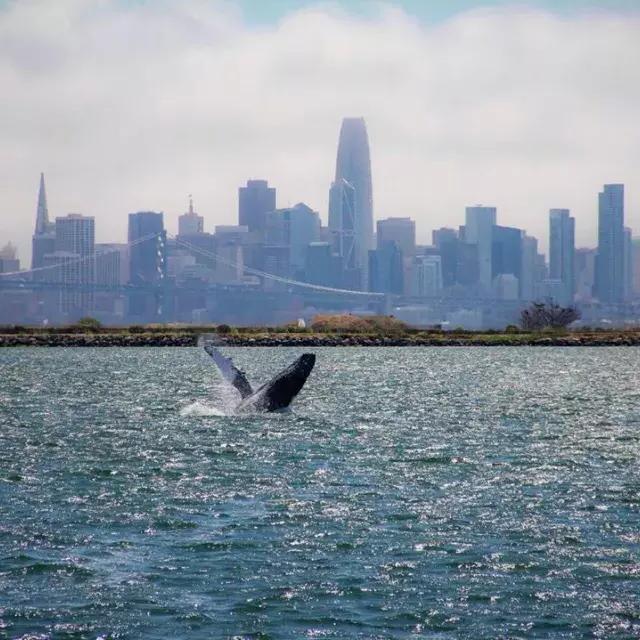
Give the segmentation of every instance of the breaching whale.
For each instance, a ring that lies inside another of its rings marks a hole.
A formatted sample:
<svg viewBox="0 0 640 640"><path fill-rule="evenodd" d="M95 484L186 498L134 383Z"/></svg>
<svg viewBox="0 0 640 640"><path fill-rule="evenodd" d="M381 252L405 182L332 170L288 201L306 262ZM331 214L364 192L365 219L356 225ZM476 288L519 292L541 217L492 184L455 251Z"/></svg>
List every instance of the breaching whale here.
<svg viewBox="0 0 640 640"><path fill-rule="evenodd" d="M286 409L302 388L315 365L315 354L311 353L304 354L268 382L264 384L254 391L244 372L237 368L233 363L231 359L224 356L212 345L206 344L203 348L212 358L218 367L224 378L232 384L240 394L242 399L236 410L241 411L257 411L272 412Z"/></svg>

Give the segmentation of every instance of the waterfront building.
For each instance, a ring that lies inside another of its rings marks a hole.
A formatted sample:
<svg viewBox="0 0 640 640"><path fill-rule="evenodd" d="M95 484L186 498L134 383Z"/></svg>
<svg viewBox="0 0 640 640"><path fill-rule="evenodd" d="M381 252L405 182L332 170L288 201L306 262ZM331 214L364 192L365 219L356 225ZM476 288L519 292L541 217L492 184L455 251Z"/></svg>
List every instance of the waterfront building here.
<svg viewBox="0 0 640 640"><path fill-rule="evenodd" d="M336 163L335 183L340 183L344 180L354 188L354 225L355 267L362 270L364 282L366 284L366 272L368 265L368 251L374 249L372 181L369 143L365 121L361 118L344 118L341 126Z"/></svg>
<svg viewBox="0 0 640 640"><path fill-rule="evenodd" d="M560 304L567 305L572 304L575 292L575 278L574 274L575 252L575 219L571 217L569 209L550 209L549 214L549 274L551 279L562 282L562 292L560 298L556 301Z"/></svg>
<svg viewBox="0 0 640 640"><path fill-rule="evenodd" d="M376 242L378 250L392 241L398 246L405 258L412 258L416 250L416 240L415 223L411 218L405 217L392 217L378 220L376 226Z"/></svg>
<svg viewBox="0 0 640 640"><path fill-rule="evenodd" d="M193 201L190 195L189 202L189 208L187 212L179 216L178 223L179 228L178 235L192 235L204 232L204 218L196 213L193 208Z"/></svg>
<svg viewBox="0 0 640 640"><path fill-rule="evenodd" d="M247 227L250 232L264 232L266 219L266 215L276 209L276 189L268 186L268 180L248 180L245 187L239 187L239 225Z"/></svg>
<svg viewBox="0 0 640 640"><path fill-rule="evenodd" d="M467 243L476 245L478 256L478 282L486 291L490 290L493 278L492 250L493 246L493 228L496 224L497 211L495 207L487 207L478 205L466 208L465 217L464 239Z"/></svg>
<svg viewBox="0 0 640 640"><path fill-rule="evenodd" d="M601 303L621 303L624 299L625 290L624 213L624 184L607 184L599 195L598 242L598 252L596 257L595 274L595 295Z"/></svg>

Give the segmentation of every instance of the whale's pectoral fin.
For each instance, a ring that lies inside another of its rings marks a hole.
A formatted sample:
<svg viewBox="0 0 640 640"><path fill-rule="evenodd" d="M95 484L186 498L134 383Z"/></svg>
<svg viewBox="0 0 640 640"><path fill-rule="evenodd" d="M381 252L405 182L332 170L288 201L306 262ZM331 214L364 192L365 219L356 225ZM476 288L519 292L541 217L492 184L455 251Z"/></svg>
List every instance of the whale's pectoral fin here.
<svg viewBox="0 0 640 640"><path fill-rule="evenodd" d="M234 365L232 360L222 355L213 345L208 344L204 346L205 351L210 355L219 369L225 379L233 385L239 392L243 399L251 395L253 390L244 372L239 369Z"/></svg>

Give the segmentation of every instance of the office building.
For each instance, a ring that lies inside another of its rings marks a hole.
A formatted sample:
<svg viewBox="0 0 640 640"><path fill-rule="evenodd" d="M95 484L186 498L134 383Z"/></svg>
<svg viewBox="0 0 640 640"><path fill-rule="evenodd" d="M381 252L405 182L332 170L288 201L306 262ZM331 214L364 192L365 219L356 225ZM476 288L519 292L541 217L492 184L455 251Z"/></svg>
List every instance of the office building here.
<svg viewBox="0 0 640 640"><path fill-rule="evenodd" d="M495 225L492 229L492 242L491 253L492 275L492 283L494 283L496 278L503 275L511 275L520 282L522 266L522 240L523 232L521 229ZM504 279L500 286L506 286Z"/></svg>
<svg viewBox="0 0 640 640"><path fill-rule="evenodd" d="M189 203L189 207L188 211L180 216L178 220L179 226L179 236L188 235L193 235L203 233L204 229L204 219L193 210L193 201L190 195Z"/></svg>
<svg viewBox="0 0 640 640"><path fill-rule="evenodd" d="M373 292L402 295L404 287L404 275L403 254L399 246L392 241L377 249L369 251L369 265L368 269L369 277L369 290Z"/></svg>
<svg viewBox="0 0 640 640"><path fill-rule="evenodd" d="M128 234L129 250L129 275L130 283L138 288L130 297L129 304L129 314L140 321L153 321L162 319L163 311L160 288L165 283L166 271L166 234L163 222L163 213L146 211L129 214Z"/></svg>
<svg viewBox="0 0 640 640"><path fill-rule="evenodd" d="M19 271L20 267L20 263L17 254L16 247L10 242L0 249L0 273L10 273Z"/></svg>
<svg viewBox="0 0 640 640"><path fill-rule="evenodd" d="M464 242L476 245L478 257L478 282L485 292L491 290L493 275L492 253L493 243L493 228L496 224L497 211L495 207L487 207L479 205L466 208L465 217Z"/></svg>
<svg viewBox="0 0 640 640"><path fill-rule="evenodd" d="M575 222L568 209L551 209L549 213L549 277L562 283L562 293L557 303L565 305L572 305L575 292L574 264L575 260Z"/></svg>
<svg viewBox="0 0 640 640"><path fill-rule="evenodd" d="M365 284L368 264L368 251L374 249L372 182L369 141L365 122L363 118L345 118L342 123L340 132L336 164L335 183L340 183L344 180L352 186L355 192L354 203L354 216L355 266L362 270Z"/></svg>
<svg viewBox="0 0 640 640"><path fill-rule="evenodd" d="M306 254L308 245L319 240L320 236L320 218L318 213L303 203L298 203L293 207L276 210L267 214L266 219L265 245L273 247L287 247L289 251L289 267L291 276L301 277L305 267Z"/></svg>
<svg viewBox="0 0 640 640"><path fill-rule="evenodd" d="M276 189L268 186L268 181L264 180L248 180L246 186L239 188L239 225L247 227L250 232L264 232L265 226L266 215L276 209Z"/></svg>
<svg viewBox="0 0 640 640"><path fill-rule="evenodd" d="M411 296L424 298L435 297L441 294L442 288L442 278L441 259L439 255L419 255L414 258L413 265L413 277L411 291Z"/></svg>
<svg viewBox="0 0 640 640"><path fill-rule="evenodd" d="M623 302L625 293L624 209L624 184L607 184L599 195L598 240L598 252L596 257L595 274L595 295L601 303L607 304Z"/></svg>
<svg viewBox="0 0 640 640"><path fill-rule="evenodd" d="M392 242L396 244L405 258L412 258L416 250L416 243L415 222L411 219L407 217L391 217L377 221L376 228L376 244L378 249Z"/></svg>

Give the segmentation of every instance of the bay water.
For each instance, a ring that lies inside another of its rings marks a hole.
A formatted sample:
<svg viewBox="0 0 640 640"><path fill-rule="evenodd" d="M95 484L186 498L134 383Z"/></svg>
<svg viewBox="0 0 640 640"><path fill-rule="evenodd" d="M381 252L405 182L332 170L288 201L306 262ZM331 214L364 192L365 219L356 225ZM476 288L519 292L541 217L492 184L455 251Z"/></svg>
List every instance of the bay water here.
<svg viewBox="0 0 640 640"><path fill-rule="evenodd" d="M196 348L0 349L0 638L263 638L640 638L640 348L317 348L317 365L289 414L235 415L236 393L222 382L207 354ZM300 354L300 349L238 348L225 350L256 384L265 380Z"/></svg>

